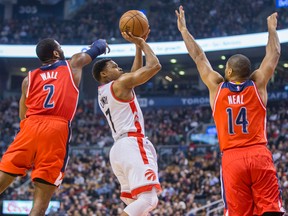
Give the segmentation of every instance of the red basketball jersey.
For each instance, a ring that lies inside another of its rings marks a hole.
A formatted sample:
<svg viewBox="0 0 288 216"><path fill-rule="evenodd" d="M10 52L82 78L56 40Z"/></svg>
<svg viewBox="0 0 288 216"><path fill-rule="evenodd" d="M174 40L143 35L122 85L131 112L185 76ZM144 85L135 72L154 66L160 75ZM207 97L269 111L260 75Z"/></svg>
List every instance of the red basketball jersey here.
<svg viewBox="0 0 288 216"><path fill-rule="evenodd" d="M49 65L42 66L28 73L29 83L27 91L26 100L26 105L28 109L26 113L26 117L33 115L50 115L63 117L69 121L73 119L77 107L79 91L74 82L71 70L68 61L62 60Z"/></svg>
<svg viewBox="0 0 288 216"><path fill-rule="evenodd" d="M216 125L220 147L221 152L222 151L233 148L249 146L257 144L261 144L266 145L267 141L266 134L266 109L259 95L255 84L251 79L241 84L237 84L230 82L224 82L220 84L218 92L216 96L213 111L214 120Z"/></svg>

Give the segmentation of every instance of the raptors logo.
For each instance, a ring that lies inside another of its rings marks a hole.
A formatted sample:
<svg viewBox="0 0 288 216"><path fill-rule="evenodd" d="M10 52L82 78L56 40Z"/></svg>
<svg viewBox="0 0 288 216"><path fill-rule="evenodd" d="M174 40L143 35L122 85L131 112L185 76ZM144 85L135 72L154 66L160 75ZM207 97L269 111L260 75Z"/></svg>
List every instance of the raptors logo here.
<svg viewBox="0 0 288 216"><path fill-rule="evenodd" d="M145 175L146 179L150 181L152 181L156 180L156 175L154 171L150 169L148 169L147 171L146 169Z"/></svg>

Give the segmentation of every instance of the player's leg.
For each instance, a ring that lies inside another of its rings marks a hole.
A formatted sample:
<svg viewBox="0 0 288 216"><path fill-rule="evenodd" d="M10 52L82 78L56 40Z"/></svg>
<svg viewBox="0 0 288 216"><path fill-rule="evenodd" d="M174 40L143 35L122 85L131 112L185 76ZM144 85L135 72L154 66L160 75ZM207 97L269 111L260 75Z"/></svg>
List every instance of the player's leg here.
<svg viewBox="0 0 288 216"><path fill-rule="evenodd" d="M35 179L34 181L35 189L34 193L33 206L29 215L30 216L40 216L45 215L45 212L48 207L50 201L53 195L53 194L57 188L55 185L48 183L43 180L39 179Z"/></svg>
<svg viewBox="0 0 288 216"><path fill-rule="evenodd" d="M138 195L136 200L130 204L125 208L123 214L122 212L121 216L128 216L126 215L135 216L133 215L142 216L147 216L149 212L155 208L157 208L156 207L158 203L158 199L157 192L155 188L154 188L150 191L149 191L142 193Z"/></svg>
<svg viewBox="0 0 288 216"><path fill-rule="evenodd" d="M31 166L34 154L33 150L31 150L30 144L32 139L31 139L33 132L33 128L26 119L20 122L20 130L13 141L9 146L5 153L3 155L1 159L0 166L0 193L2 193L13 181L17 176L22 176L26 175L26 170L28 170ZM26 126L24 128L24 122Z"/></svg>
<svg viewBox="0 0 288 216"><path fill-rule="evenodd" d="M110 153L109 157L112 170L114 174L117 178L120 184L121 190L120 198L127 206L136 200L132 198L132 197L128 179L125 175L122 168L123 163L120 159L119 155L122 155L121 150L122 149L118 149L119 145L120 147L119 140L118 143L113 145L110 151ZM125 211L124 213L123 211L123 215L126 215Z"/></svg>
<svg viewBox="0 0 288 216"><path fill-rule="evenodd" d="M37 149L34 159L34 166L31 175L32 180L35 184L34 196L34 200L33 207L30 213L30 216L45 215L45 212L54 193L57 188L61 183L64 177L65 169L69 159L68 152L69 129L69 125L67 121L61 118L48 116L46 117L35 117L36 121L42 121L38 128L37 141L37 145L33 148Z"/></svg>
<svg viewBox="0 0 288 216"><path fill-rule="evenodd" d="M256 215L274 216L283 215L285 211L282 205L281 192L279 181L277 176L277 172L273 163L271 152L264 146L260 146L255 152L254 156L251 161L252 173L251 175L253 184L252 186L253 196L255 206L253 214Z"/></svg>
<svg viewBox="0 0 288 216"><path fill-rule="evenodd" d="M1 195L13 181L16 177L18 175L11 174L1 171L0 172L0 193Z"/></svg>
<svg viewBox="0 0 288 216"><path fill-rule="evenodd" d="M222 190L222 194L225 205L225 215L242 216L248 216L253 215L254 202L253 200L252 191L250 187L251 183L249 172L249 169L247 165L247 161L244 156L246 155L245 151L241 149L236 150L228 150L223 153L222 162L222 171L221 169L222 180L221 184Z"/></svg>

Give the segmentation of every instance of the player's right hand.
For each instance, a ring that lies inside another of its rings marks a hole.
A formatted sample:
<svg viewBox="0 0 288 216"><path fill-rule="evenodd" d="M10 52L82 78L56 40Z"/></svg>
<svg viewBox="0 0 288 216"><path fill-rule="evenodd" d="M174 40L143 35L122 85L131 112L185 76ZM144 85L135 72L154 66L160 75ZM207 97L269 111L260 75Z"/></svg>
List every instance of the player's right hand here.
<svg viewBox="0 0 288 216"><path fill-rule="evenodd" d="M277 26L277 19L278 13L276 12L272 14L267 18L268 31L269 30L276 30Z"/></svg>
<svg viewBox="0 0 288 216"><path fill-rule="evenodd" d="M185 17L185 13L182 5L180 6L179 7L179 13L176 9L175 11L177 18L177 22L178 30L181 32L185 30L187 30Z"/></svg>

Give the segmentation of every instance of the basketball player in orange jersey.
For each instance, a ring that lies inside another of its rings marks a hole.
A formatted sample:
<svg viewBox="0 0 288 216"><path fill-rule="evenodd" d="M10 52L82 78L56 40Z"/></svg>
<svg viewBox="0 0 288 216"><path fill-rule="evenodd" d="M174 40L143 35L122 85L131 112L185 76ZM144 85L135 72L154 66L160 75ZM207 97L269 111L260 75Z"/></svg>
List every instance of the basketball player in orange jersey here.
<svg viewBox="0 0 288 216"><path fill-rule="evenodd" d="M267 83L273 74L280 55L280 46L278 36L276 31L277 23L277 12L267 18L269 38L266 48L266 54L259 68L252 73L250 67L250 62L248 58L240 54L234 55L228 59L225 71L225 78L213 70L204 52L187 29L183 7L179 6L179 11L176 10L178 28L181 33L190 56L196 64L201 78L208 88L210 96L210 102L217 130L220 147L222 154L222 191L225 208L225 216L250 216L254 215L275 216L284 215L284 210L282 204L276 171L273 162L271 152L267 149L266 126Z"/></svg>
<svg viewBox="0 0 288 216"><path fill-rule="evenodd" d="M82 74L82 68L86 65L90 63L98 56L106 52L106 41L102 39L95 41L87 51L73 55L69 61L66 61L62 50L59 43L53 39L49 38L41 40L37 45L36 50L38 58L42 62L42 66L29 72L27 77L22 81L22 95L19 103L20 131L1 159L0 168L0 194L12 183L16 176L24 176L27 170L32 169L31 177L35 185L33 204L30 214L32 216L37 216L44 215L53 194L56 189L62 182L66 165L68 161L68 155L70 135L70 122L74 116L78 101L78 96L79 92L78 88Z"/></svg>
<svg viewBox="0 0 288 216"><path fill-rule="evenodd" d="M102 59L96 62L93 67L93 77L103 85L99 86L98 93L98 99L99 105L109 124L115 142L110 151L110 162L114 173L120 182L121 188L121 200L127 205L121 216L145 216L157 206L158 200L157 194L162 191L158 178L157 156L153 145L145 136L143 115L133 88L146 82L161 70L161 66L158 59L145 40L148 34L143 39L139 37L135 37L130 34L123 32L122 35L126 40L136 45L136 53L133 65L130 73L123 73L122 69L112 59ZM147 64L143 67L142 51L144 52Z"/></svg>

